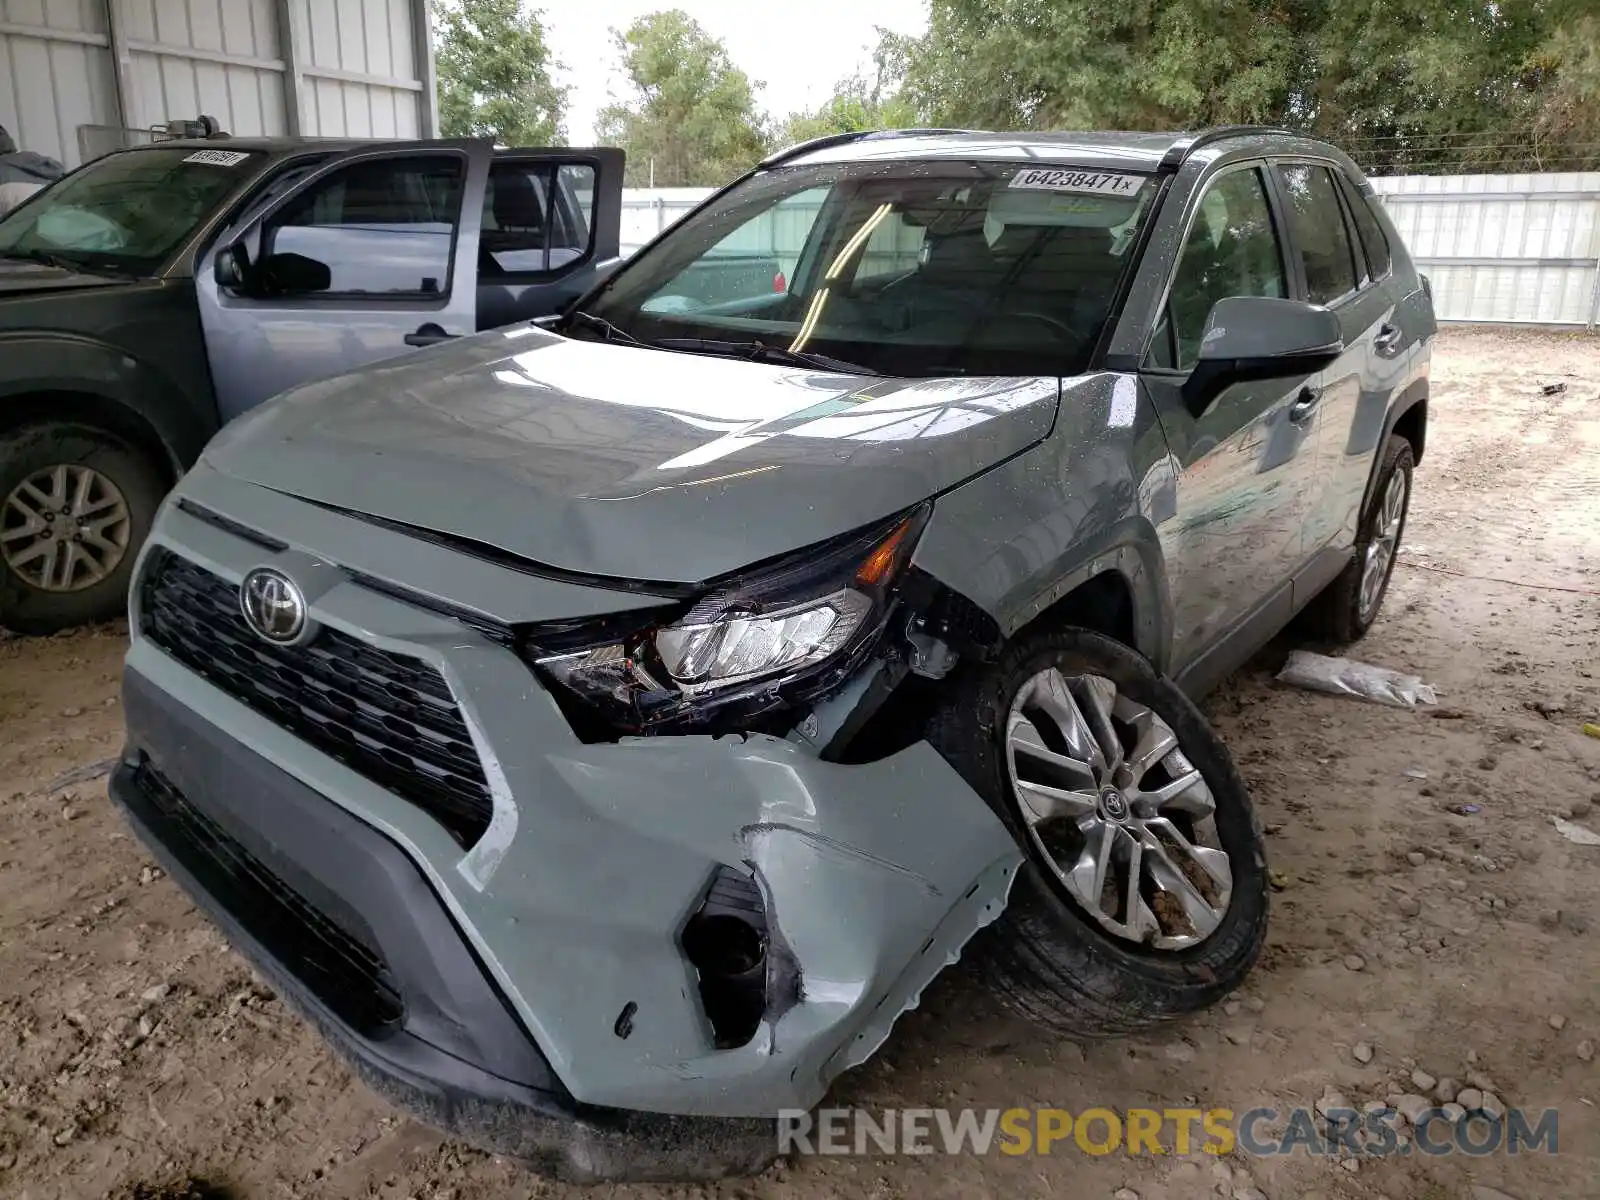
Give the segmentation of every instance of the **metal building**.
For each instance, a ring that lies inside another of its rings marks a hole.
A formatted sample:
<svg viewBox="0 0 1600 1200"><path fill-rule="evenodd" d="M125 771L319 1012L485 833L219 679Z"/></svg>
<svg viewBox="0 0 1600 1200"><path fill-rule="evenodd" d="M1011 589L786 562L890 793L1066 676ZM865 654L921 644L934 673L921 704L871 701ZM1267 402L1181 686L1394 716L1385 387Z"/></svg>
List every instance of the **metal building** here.
<svg viewBox="0 0 1600 1200"><path fill-rule="evenodd" d="M172 120L211 115L233 135L284 134L371 137L427 137L437 133L437 110L427 0L0 0L0 121L23 147L75 164L83 158L148 136L138 132Z"/></svg>

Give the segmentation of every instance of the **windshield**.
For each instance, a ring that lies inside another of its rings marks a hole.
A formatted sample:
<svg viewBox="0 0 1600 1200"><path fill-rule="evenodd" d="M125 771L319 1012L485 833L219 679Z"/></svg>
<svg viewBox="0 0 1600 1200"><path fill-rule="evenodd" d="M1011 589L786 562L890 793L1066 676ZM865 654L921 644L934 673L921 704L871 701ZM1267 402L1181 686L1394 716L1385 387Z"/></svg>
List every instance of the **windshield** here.
<svg viewBox="0 0 1600 1200"><path fill-rule="evenodd" d="M779 168L756 176L675 228L587 307L625 337L675 348L766 357L801 354L838 360L878 372L903 376L1076 374L1086 367L1108 315L1156 184L1150 175L998 162L916 161ZM586 336L605 336L579 323Z"/></svg>
<svg viewBox="0 0 1600 1200"><path fill-rule="evenodd" d="M0 221L0 257L36 258L74 267L146 274L156 269L253 169L258 152L216 149L198 150L191 146L120 152L87 164Z"/></svg>

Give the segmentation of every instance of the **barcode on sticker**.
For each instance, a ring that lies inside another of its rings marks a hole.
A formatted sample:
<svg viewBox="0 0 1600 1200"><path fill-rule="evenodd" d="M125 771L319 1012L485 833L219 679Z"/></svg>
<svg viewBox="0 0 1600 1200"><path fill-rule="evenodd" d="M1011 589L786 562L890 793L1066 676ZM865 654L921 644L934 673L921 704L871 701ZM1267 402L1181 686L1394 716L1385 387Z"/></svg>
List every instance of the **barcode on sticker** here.
<svg viewBox="0 0 1600 1200"><path fill-rule="evenodd" d="M1117 196L1133 196L1145 182L1146 176L1076 170L1041 168L1024 168L1019 170L1011 180L1009 186L1013 188L1056 191Z"/></svg>
<svg viewBox="0 0 1600 1200"><path fill-rule="evenodd" d="M248 152L216 150L201 150L186 156L182 161L186 163L196 163L221 167L234 167L250 157Z"/></svg>

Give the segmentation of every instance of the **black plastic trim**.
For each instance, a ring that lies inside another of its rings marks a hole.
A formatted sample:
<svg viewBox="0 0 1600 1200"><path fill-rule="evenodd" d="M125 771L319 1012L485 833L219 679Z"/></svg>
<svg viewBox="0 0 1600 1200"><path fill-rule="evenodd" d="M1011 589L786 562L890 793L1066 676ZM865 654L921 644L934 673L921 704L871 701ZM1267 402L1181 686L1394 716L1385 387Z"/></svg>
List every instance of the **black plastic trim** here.
<svg viewBox="0 0 1600 1200"><path fill-rule="evenodd" d="M368 1086L419 1119L484 1149L574 1182L709 1179L760 1172L777 1156L775 1122L757 1118L689 1117L593 1106L575 1100L507 1004L418 867L388 838L246 747L131 669L123 677L129 743L109 785L110 795L157 861L290 1006L311 1022ZM315 903L358 914L394 978L405 1003L403 1027L381 1038L364 1036L315 995L193 872L192 859L164 837L135 781L140 769L156 768L191 805Z"/></svg>

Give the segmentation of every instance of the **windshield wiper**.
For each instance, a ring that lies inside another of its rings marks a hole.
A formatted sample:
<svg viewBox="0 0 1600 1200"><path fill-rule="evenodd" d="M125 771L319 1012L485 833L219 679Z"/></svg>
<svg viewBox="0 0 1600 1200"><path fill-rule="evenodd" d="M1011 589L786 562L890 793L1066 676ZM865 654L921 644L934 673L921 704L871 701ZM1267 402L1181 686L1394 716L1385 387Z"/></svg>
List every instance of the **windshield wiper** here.
<svg viewBox="0 0 1600 1200"><path fill-rule="evenodd" d="M746 358L751 360L796 366L808 366L832 372L875 376L881 373L866 366L814 352L794 350L785 347L767 344L758 340L741 341L695 338L664 338L651 344L668 349L698 350L707 353Z"/></svg>
<svg viewBox="0 0 1600 1200"><path fill-rule="evenodd" d="M102 261L96 264L91 264L77 257L44 249L34 248L23 250L16 249L0 251L0 258L16 261L27 261L77 273L124 275L134 274L124 266L111 262Z"/></svg>
<svg viewBox="0 0 1600 1200"><path fill-rule="evenodd" d="M636 337L605 318L580 310L572 310L561 323L569 328L576 326L600 333L606 341L642 346L654 345Z"/></svg>
<svg viewBox="0 0 1600 1200"><path fill-rule="evenodd" d="M25 250L13 250L0 251L0 259L33 262L60 269L75 271L82 269L77 262L65 256L39 249Z"/></svg>

